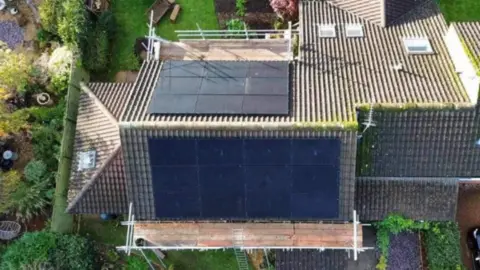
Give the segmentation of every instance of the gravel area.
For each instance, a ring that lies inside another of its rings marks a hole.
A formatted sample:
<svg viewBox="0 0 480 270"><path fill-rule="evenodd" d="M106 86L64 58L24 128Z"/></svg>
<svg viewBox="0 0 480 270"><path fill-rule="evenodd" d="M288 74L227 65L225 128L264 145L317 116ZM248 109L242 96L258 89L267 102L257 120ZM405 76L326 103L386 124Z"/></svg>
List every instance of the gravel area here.
<svg viewBox="0 0 480 270"><path fill-rule="evenodd" d="M9 47L13 49L14 48L23 41L24 37L24 30L14 22L12 21L0 21L0 40L6 43Z"/></svg>
<svg viewBox="0 0 480 270"><path fill-rule="evenodd" d="M388 270L406 270L421 269L421 261L420 244L418 234L405 232L390 236L390 244L388 258Z"/></svg>

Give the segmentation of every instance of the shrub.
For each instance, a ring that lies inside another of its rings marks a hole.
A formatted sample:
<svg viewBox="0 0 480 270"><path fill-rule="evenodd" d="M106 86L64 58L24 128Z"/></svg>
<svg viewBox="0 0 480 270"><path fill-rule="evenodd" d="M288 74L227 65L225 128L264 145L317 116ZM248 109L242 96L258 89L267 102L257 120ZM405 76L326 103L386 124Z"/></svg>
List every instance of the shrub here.
<svg viewBox="0 0 480 270"><path fill-rule="evenodd" d="M47 168L44 162L40 160L32 160L26 165L24 169L24 173L26 180L32 182L37 183L42 181L46 175L47 173Z"/></svg>
<svg viewBox="0 0 480 270"><path fill-rule="evenodd" d="M245 16L246 9L245 4L246 4L246 0L236 0L236 14L241 17Z"/></svg>
<svg viewBox="0 0 480 270"><path fill-rule="evenodd" d="M71 48L75 48L78 46L80 38L85 35L85 27L87 23L87 14L85 10L84 3L82 0L67 0L62 2L63 13L58 22L58 34L61 38L63 42Z"/></svg>
<svg viewBox="0 0 480 270"><path fill-rule="evenodd" d="M0 267L3 270L13 270L25 268L30 269L35 269L28 267L34 265L48 265L55 269L63 269L82 270L95 269L93 247L92 243L87 239L77 236L66 234L58 234L44 231L42 232L25 233L21 238L10 245L2 256Z"/></svg>
<svg viewBox="0 0 480 270"><path fill-rule="evenodd" d="M15 214L18 220L25 222L29 220L35 216L43 213L46 207L51 204L51 199L52 201L54 191L51 187L51 185L48 181L44 181L34 184L21 181L18 187L11 196L10 200L9 211Z"/></svg>
<svg viewBox="0 0 480 270"><path fill-rule="evenodd" d="M62 123L65 109L65 104L64 100L61 100L57 106L53 107L32 107L25 109L32 118L33 116L35 124L36 123L42 125L48 124L53 121L56 123Z"/></svg>
<svg viewBox="0 0 480 270"><path fill-rule="evenodd" d="M29 80L32 67L31 62L32 64L31 58L27 54L18 52L14 52L10 50L6 49L0 49L0 87L9 91L20 91L25 88Z"/></svg>
<svg viewBox="0 0 480 270"><path fill-rule="evenodd" d="M270 0L270 4L272 8L278 16L284 20L289 20L293 21L298 19L298 0Z"/></svg>
<svg viewBox="0 0 480 270"><path fill-rule="evenodd" d="M149 267L149 266L145 260L145 259L139 257L134 255L132 255L127 258L127 263L126 267L123 268L126 270L139 270L148 269Z"/></svg>
<svg viewBox="0 0 480 270"><path fill-rule="evenodd" d="M49 32L53 33L57 33L57 29L58 19L61 15L61 1L53 0L43 0L40 5L39 8L39 13L41 21L42 27L48 31ZM41 40L39 39L39 41L43 41ZM44 40L47 41L49 40Z"/></svg>
<svg viewBox="0 0 480 270"><path fill-rule="evenodd" d="M96 22L91 27L90 34L81 42L82 57L82 61L85 68L90 71L97 72L102 72L107 69L110 56L110 43L115 33L116 28L114 18L111 12L108 11L101 14Z"/></svg>
<svg viewBox="0 0 480 270"><path fill-rule="evenodd" d="M17 190L22 180L21 181L22 176L19 172L14 170L10 170L10 171L0 174L0 213L6 213L11 207L11 197L14 191Z"/></svg>
<svg viewBox="0 0 480 270"><path fill-rule="evenodd" d="M429 269L434 270L450 270L463 269L460 248L460 234L456 223L452 222L447 222L445 223L435 223L432 227L432 229L425 232L425 239L427 259Z"/></svg>
<svg viewBox="0 0 480 270"><path fill-rule="evenodd" d="M232 19L226 22L228 31L237 31L244 30L245 28L245 22L243 20L237 19Z"/></svg>
<svg viewBox="0 0 480 270"><path fill-rule="evenodd" d="M17 110L12 113L8 113L4 107L2 102L0 100L0 137L10 134L16 134L20 132L20 131L29 127L27 120L28 118L28 113L23 110Z"/></svg>
<svg viewBox="0 0 480 270"><path fill-rule="evenodd" d="M38 125L33 128L32 137L33 148L34 156L37 160L43 160L49 170L56 170L58 165L58 154L60 149L61 139L62 121L57 119L52 119L48 124L44 125Z"/></svg>

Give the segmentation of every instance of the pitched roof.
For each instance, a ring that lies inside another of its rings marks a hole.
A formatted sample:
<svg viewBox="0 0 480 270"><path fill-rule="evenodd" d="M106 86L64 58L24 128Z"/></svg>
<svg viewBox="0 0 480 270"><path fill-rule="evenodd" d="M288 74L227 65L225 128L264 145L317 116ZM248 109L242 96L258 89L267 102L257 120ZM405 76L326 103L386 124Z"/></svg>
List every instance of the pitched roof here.
<svg viewBox="0 0 480 270"><path fill-rule="evenodd" d="M383 111L379 109L374 111L373 119L377 126L368 129L358 146L359 150L358 166L361 170L360 175L365 176L392 177L476 177L480 176L480 149L475 143L480 137L480 114L473 109L457 110L429 111L420 110L399 112Z"/></svg>
<svg viewBox="0 0 480 270"><path fill-rule="evenodd" d="M167 138L171 137L180 138L227 138L231 137L240 138L299 138L330 137L339 138L341 141L340 156L339 207L339 220L348 220L352 219L355 172L355 166L356 132L346 131L329 131L307 130L260 130L236 129L223 129L219 128L211 129L206 129L186 127L178 127L132 126L122 123L120 134L122 141L125 165L125 169L129 194L132 199L134 207L136 219L143 220L153 220L157 219L154 198L154 188L152 182L152 176L148 146L148 138Z"/></svg>
<svg viewBox="0 0 480 270"><path fill-rule="evenodd" d="M83 91L80 96L78 114L76 125L75 139L68 197L68 203L67 212L76 213L126 213L127 207L125 179L123 168L123 158L117 119L121 114L125 101L125 94L131 87L129 83L115 84L107 83L103 84L97 83L82 88ZM96 151L96 165L93 169L78 171L77 153L93 149Z"/></svg>
<svg viewBox="0 0 480 270"><path fill-rule="evenodd" d="M473 55L477 57L477 65L479 65L478 61L480 61L480 22L457 22L452 24L459 34L459 35L465 44L464 44L471 53Z"/></svg>
<svg viewBox="0 0 480 270"><path fill-rule="evenodd" d="M355 120L355 105L372 103L405 104L416 103L423 104L448 103L465 104L469 102L463 87L459 84L443 39L447 29L445 21L434 1L427 1L397 20L394 25L384 28L372 24L339 8L333 6L326 1L300 1L301 36L299 60L297 73L298 89L304 102L302 107L303 121L347 121ZM426 55L409 55L405 50L403 39L409 37L427 37L435 53ZM365 37L349 38L345 36L344 31L346 23L357 23L362 24ZM337 38L319 38L318 24L336 24ZM403 65L403 71L397 71L392 67L399 64Z"/></svg>
<svg viewBox="0 0 480 270"><path fill-rule="evenodd" d="M356 180L355 201L355 206L361 221L368 221L381 220L392 213L397 213L416 220L455 220L458 190L458 183L457 179L449 178L397 178L361 177Z"/></svg>
<svg viewBox="0 0 480 270"><path fill-rule="evenodd" d="M368 270L375 269L377 262L376 254L374 250L369 250L361 252L358 256L358 260L354 261L345 250L326 250L322 251L310 249L304 249L300 250L297 249L293 250L275 250L275 269L278 270L355 270Z"/></svg>

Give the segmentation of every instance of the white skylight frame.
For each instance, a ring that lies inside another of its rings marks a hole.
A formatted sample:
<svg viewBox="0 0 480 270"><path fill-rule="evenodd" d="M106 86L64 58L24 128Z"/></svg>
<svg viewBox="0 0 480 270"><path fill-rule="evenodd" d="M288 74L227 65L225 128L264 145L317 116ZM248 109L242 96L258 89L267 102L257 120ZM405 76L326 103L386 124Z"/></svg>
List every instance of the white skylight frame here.
<svg viewBox="0 0 480 270"><path fill-rule="evenodd" d="M78 152L77 155L77 159L78 165L77 170L80 171L91 169L95 168L96 164L96 151L94 150L87 150L89 151Z"/></svg>
<svg viewBox="0 0 480 270"><path fill-rule="evenodd" d="M346 24L345 27L345 33L346 37L351 38L360 37L364 37L363 25L361 24Z"/></svg>
<svg viewBox="0 0 480 270"><path fill-rule="evenodd" d="M406 50L408 54L433 54L434 52L430 42L428 38L424 37L417 37L413 38L404 38L403 41Z"/></svg>
<svg viewBox="0 0 480 270"><path fill-rule="evenodd" d="M336 36L336 31L335 24L318 24L318 33L320 38L335 38Z"/></svg>

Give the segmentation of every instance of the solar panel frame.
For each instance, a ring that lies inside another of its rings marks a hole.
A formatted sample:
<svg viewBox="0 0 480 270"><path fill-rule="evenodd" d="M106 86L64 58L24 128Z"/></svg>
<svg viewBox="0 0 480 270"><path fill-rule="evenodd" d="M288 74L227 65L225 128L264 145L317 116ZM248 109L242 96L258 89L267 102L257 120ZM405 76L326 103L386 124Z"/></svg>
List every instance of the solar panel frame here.
<svg viewBox="0 0 480 270"><path fill-rule="evenodd" d="M199 114L206 115L210 114L241 115L288 115L290 106L290 65L288 61L275 61L269 62L249 61L165 61L160 72L160 76L149 104L147 112L151 114ZM171 97L179 94L179 98ZM207 105L205 100L211 100ZM201 100L199 105L195 102ZM192 96L197 94L197 99ZM185 97L181 95L193 95ZM244 96L243 100L238 96ZM217 99L213 103L211 99ZM208 106L217 104L219 106Z"/></svg>
<svg viewBox="0 0 480 270"><path fill-rule="evenodd" d="M148 143L157 219L230 219L235 220L258 219L302 220L335 219L339 216L340 139L322 137L313 139L267 138L256 139L248 138L149 138ZM319 147L331 147L317 153L334 156L325 164L309 164L311 160L301 164L293 156L295 146L300 148L301 152L304 146ZM164 207L173 207L177 212L162 210ZM186 196L185 203L179 196ZM193 198L196 193L198 198ZM191 179L180 179L186 177Z"/></svg>

